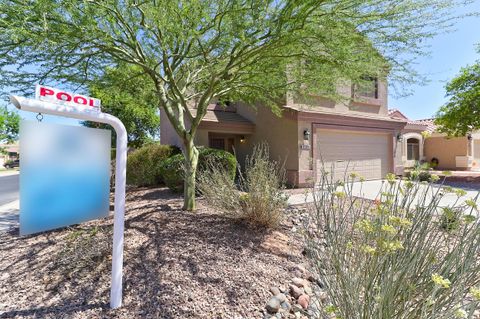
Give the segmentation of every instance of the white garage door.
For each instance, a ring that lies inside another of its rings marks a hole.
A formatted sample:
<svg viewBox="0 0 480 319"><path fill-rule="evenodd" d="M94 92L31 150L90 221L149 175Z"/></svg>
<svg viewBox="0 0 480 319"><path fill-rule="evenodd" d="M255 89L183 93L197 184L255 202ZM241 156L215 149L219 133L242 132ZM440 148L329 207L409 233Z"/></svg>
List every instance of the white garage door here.
<svg viewBox="0 0 480 319"><path fill-rule="evenodd" d="M390 143L390 134L349 131L317 129L317 148L316 155L317 179L321 176L323 169L333 175L335 180L343 180L345 176L353 172L360 174L367 180L379 179L384 178L391 168Z"/></svg>

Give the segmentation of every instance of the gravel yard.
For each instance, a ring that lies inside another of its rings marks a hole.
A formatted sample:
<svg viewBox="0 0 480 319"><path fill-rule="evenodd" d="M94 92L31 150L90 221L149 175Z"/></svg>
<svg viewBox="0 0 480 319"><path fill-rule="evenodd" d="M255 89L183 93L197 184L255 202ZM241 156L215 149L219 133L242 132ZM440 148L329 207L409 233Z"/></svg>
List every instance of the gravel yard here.
<svg viewBox="0 0 480 319"><path fill-rule="evenodd" d="M109 310L112 218L96 221L70 228L22 238L18 236L18 229L12 232L0 234L0 318L265 318L265 303L271 296L270 287L288 282L296 265L305 262L300 241L291 231L292 225L287 222L277 231L254 229L237 221L215 213L198 200L198 212L193 213L181 211L182 200L165 188L139 189L128 192L125 229L124 268L124 290L123 307L116 310Z"/></svg>

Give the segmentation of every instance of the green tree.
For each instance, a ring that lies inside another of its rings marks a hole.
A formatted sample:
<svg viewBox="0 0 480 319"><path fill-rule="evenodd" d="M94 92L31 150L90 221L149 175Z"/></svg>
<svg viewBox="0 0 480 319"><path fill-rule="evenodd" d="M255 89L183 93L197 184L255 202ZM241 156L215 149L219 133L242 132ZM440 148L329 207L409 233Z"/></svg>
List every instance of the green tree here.
<svg viewBox="0 0 480 319"><path fill-rule="evenodd" d="M102 100L102 111L114 115L120 119L125 126L128 133L128 145L134 147L140 147L146 143L151 142L154 137L158 136L160 122L158 114L158 99L153 84L143 71L139 66L122 63L114 67L108 67L102 76L88 84L88 90L90 95ZM93 127L110 128L110 126L92 122L84 122L84 126Z"/></svg>
<svg viewBox="0 0 480 319"><path fill-rule="evenodd" d="M475 64L462 68L457 76L446 85L446 95L450 100L437 111L435 123L439 126L439 131L443 132L451 136L464 136L468 133L480 129L480 61L477 61Z"/></svg>
<svg viewBox="0 0 480 319"><path fill-rule="evenodd" d="M15 111L11 111L4 107L0 107L0 143L10 143L14 141L18 138L19 130L20 117Z"/></svg>
<svg viewBox="0 0 480 319"><path fill-rule="evenodd" d="M0 78L23 89L36 81L43 83L58 82L85 83L100 75L107 66L121 62L138 66L148 76L154 87L158 100L158 108L163 110L182 141L186 171L185 178L184 209L195 210L195 177L198 158L198 151L194 144L195 135L211 99L242 101L252 105L262 105L278 110L286 94L321 94L327 97L338 98L335 88L339 81L349 80L359 82L368 73L385 77L390 69L390 79L410 80L413 73L405 53L419 54L423 52L422 39L432 36L449 25L453 17L448 10L466 2L459 0L247 0L162 0L157 1L117 0L62 1L46 0L0 0Z"/></svg>

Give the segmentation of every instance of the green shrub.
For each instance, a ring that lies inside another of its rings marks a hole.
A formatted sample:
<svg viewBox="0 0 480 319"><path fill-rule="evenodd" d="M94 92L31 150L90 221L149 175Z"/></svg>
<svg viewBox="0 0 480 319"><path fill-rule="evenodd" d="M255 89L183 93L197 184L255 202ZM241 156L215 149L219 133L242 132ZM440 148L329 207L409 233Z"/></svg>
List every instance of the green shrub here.
<svg viewBox="0 0 480 319"><path fill-rule="evenodd" d="M462 214L460 209L449 207L444 207L440 216L440 227L444 230L448 232L454 231L458 230L461 224L461 220Z"/></svg>
<svg viewBox="0 0 480 319"><path fill-rule="evenodd" d="M183 180L184 168L184 158L183 154L177 154L163 161L159 167L159 173L163 181L167 187L173 191L177 192L181 192L183 189L183 184L184 178Z"/></svg>
<svg viewBox="0 0 480 319"><path fill-rule="evenodd" d="M163 184L162 176L160 173L160 167L163 162L172 156L179 153L180 149L175 146L155 144L150 144L132 152L128 155L127 166L127 184L139 186L153 186Z"/></svg>
<svg viewBox="0 0 480 319"><path fill-rule="evenodd" d="M228 152L221 150L203 147L198 147L199 155L197 173L197 177L204 171L212 167L216 167L223 170L230 180L234 180L236 175L237 163L235 156ZM177 154L164 161L160 167L160 173L166 186L175 192L179 192L183 191L185 166L184 158L183 154Z"/></svg>
<svg viewBox="0 0 480 319"><path fill-rule="evenodd" d="M409 171L405 174L408 179L412 181L428 182L432 181L431 167L430 167L429 163L425 163L421 164L417 162L411 171Z"/></svg>
<svg viewBox="0 0 480 319"><path fill-rule="evenodd" d="M440 190L430 184L408 181L399 182L393 175L389 176L380 191L380 199L373 201L358 198L353 195L353 180L348 180L341 186L324 175L314 193L315 201L304 230L307 246L306 251L323 283L329 298L320 301L318 318L353 318L360 319L383 318L387 319L400 318L431 319L472 318L475 310L480 304L480 224L477 217L479 213L475 199L467 199L462 205L460 200L444 209L439 206L440 199L448 192L454 192L459 199L467 194L461 190Z"/></svg>
<svg viewBox="0 0 480 319"><path fill-rule="evenodd" d="M255 147L251 156L248 157L246 161L245 173L239 173L239 183L238 187L226 173L224 169L211 166L207 169L199 176L198 185L199 192L204 195L209 204L224 213L239 218L244 219L256 225L275 228L279 226L283 218L285 208L287 204L287 198L283 191L285 183L285 171L282 165L269 159L269 153L267 144L260 144Z"/></svg>

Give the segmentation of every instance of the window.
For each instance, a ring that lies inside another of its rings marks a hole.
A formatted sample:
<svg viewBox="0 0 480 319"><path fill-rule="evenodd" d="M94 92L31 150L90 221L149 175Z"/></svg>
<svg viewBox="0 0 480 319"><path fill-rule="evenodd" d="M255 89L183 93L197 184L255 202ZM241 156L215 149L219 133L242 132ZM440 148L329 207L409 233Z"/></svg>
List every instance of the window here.
<svg viewBox="0 0 480 319"><path fill-rule="evenodd" d="M411 138L407 139L407 160L418 160L420 159L419 150L419 140L414 138Z"/></svg>
<svg viewBox="0 0 480 319"><path fill-rule="evenodd" d="M354 90L355 96L362 97L378 99L378 78L374 77L363 77L361 83L355 85Z"/></svg>
<svg viewBox="0 0 480 319"><path fill-rule="evenodd" d="M216 149L225 150L225 139L223 138L210 138L210 147Z"/></svg>

